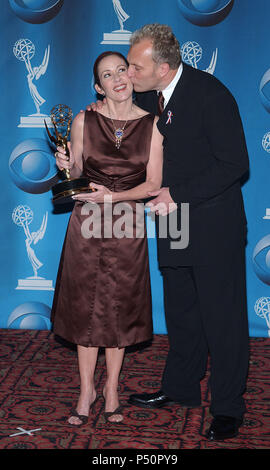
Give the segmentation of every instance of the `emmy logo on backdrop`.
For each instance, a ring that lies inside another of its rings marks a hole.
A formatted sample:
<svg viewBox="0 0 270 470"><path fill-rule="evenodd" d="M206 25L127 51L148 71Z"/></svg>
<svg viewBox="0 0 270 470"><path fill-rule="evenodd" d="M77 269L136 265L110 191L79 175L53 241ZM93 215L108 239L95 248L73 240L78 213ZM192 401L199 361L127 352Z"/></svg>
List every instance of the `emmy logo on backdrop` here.
<svg viewBox="0 0 270 470"><path fill-rule="evenodd" d="M268 153L270 153L270 132L266 132L268 133L264 134L262 141L262 146L264 150Z"/></svg>
<svg viewBox="0 0 270 470"><path fill-rule="evenodd" d="M263 215L263 219L269 220L270 218L270 208L266 208L266 212L264 216Z"/></svg>
<svg viewBox="0 0 270 470"><path fill-rule="evenodd" d="M18 127L24 127L37 128L44 127L44 119L46 119L48 127L52 127L49 116L40 113L40 107L44 104L46 100L40 95L34 82L38 80L41 76L45 74L47 69L49 60L50 52L50 45L46 48L43 60L40 66L36 67L32 67L31 60L35 54L35 47L33 43L28 39L19 39L15 44L13 48L13 52L16 58L21 61L24 62L28 73L27 75L27 79L30 93L35 105L36 109L36 113L29 116L20 118L20 123Z"/></svg>
<svg viewBox="0 0 270 470"><path fill-rule="evenodd" d="M35 245L43 238L46 231L48 214L47 211L44 216L40 228L35 232L30 232L29 227L33 220L33 212L28 205L18 205L14 210L12 214L12 219L14 223L18 226L23 228L26 237L25 240L26 249L28 257L34 272L34 276L28 277L25 279L19 279L16 289L25 290L54 290L51 280L46 280L45 278L38 276L38 271L44 264L38 259L32 246L33 244Z"/></svg>
<svg viewBox="0 0 270 470"><path fill-rule="evenodd" d="M189 41L185 43L184 43L181 48L181 53L183 61L187 63L192 66L192 67L197 69L198 68L197 63L201 60L203 51L202 52L202 48L197 42L193 41ZM216 48L217 49L213 52L211 60L209 65L204 71L209 73L213 75L216 67L218 49Z"/></svg>
<svg viewBox="0 0 270 470"><path fill-rule="evenodd" d="M117 44L124 45L129 44L129 40L131 36L131 31L125 30L124 29L124 22L130 17L124 10L121 5L121 4L120 0L112 0L113 2L113 6L119 22L120 28L119 30L116 30L110 33L104 33L103 36L103 40L100 44Z"/></svg>
<svg viewBox="0 0 270 470"><path fill-rule="evenodd" d="M268 327L268 335L270 338L270 297L260 297L256 302L254 308L256 314L261 318L265 319L267 327Z"/></svg>

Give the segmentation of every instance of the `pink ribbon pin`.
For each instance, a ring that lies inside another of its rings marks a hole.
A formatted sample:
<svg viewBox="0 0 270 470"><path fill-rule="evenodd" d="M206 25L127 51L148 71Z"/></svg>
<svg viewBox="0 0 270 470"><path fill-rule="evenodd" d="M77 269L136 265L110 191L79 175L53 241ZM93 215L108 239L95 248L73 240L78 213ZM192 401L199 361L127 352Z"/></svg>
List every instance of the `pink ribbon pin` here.
<svg viewBox="0 0 270 470"><path fill-rule="evenodd" d="M166 126L169 122L171 124L172 123L172 119L173 113L170 111L169 110L167 114L168 118L166 122Z"/></svg>

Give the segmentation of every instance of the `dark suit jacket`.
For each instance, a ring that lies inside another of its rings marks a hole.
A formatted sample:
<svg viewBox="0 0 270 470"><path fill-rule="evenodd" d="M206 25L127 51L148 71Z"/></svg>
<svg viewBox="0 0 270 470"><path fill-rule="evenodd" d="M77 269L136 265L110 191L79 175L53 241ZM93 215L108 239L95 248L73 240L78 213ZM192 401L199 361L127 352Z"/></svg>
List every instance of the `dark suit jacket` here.
<svg viewBox="0 0 270 470"><path fill-rule="evenodd" d="M171 238L158 238L158 253L160 266L192 265L226 261L244 243L246 231L246 220L243 203L240 180L248 171L249 163L243 128L237 105L229 90L215 77L207 73L183 64L183 73L167 105L158 122L158 129L164 137L164 161L162 186L169 187L172 198L178 205L178 227L181 229L180 204L187 201L190 205L189 244L186 249L171 249ZM138 105L150 112L157 114L157 93L153 91L136 94ZM171 122L167 122L169 110L172 114Z"/></svg>

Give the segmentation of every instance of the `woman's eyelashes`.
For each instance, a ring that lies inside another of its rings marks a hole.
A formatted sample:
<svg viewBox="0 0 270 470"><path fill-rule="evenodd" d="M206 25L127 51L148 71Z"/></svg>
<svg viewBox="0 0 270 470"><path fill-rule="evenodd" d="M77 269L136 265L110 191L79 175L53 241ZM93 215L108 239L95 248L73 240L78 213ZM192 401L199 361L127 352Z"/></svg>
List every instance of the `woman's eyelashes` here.
<svg viewBox="0 0 270 470"><path fill-rule="evenodd" d="M127 68L126 67L122 67L118 69L117 71L118 75L120 73L126 72L127 70ZM110 72L106 72L105 74L104 72L103 78L110 78L113 74Z"/></svg>

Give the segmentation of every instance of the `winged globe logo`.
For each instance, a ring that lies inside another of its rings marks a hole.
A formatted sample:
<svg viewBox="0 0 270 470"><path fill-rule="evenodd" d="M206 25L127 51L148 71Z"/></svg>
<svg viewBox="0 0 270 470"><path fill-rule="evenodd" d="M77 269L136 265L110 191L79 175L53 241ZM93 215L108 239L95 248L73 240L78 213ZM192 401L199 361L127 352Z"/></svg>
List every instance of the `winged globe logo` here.
<svg viewBox="0 0 270 470"><path fill-rule="evenodd" d="M197 42L193 41L186 41L181 47L181 55L184 62L190 65L194 68L198 68L198 64L202 58L203 52L202 48ZM213 75L215 70L217 61L218 49L216 48L217 49L213 52L211 60L209 65L204 71L209 73Z"/></svg>
<svg viewBox="0 0 270 470"><path fill-rule="evenodd" d="M25 205L19 205L14 210L12 214L12 219L15 224L23 229L25 236L25 243L27 255L32 267L34 275L26 278L27 279L19 279L16 289L25 290L54 290L51 279L49 281L42 277L38 276L38 270L44 265L37 257L33 246L37 244L44 236L46 231L48 218L48 213L46 212L42 220L40 227L37 231L30 231L28 226L32 223L34 216L33 212L29 206Z"/></svg>
<svg viewBox="0 0 270 470"><path fill-rule="evenodd" d="M262 139L262 146L264 150L268 153L270 153L270 132L266 132L268 133L265 133Z"/></svg>
<svg viewBox="0 0 270 470"><path fill-rule="evenodd" d="M258 299L257 300L254 306L255 313L261 318L265 319L267 327L268 327L268 335L270 338L270 297L262 297Z"/></svg>
<svg viewBox="0 0 270 470"><path fill-rule="evenodd" d="M22 38L18 40L13 47L13 53L18 60L25 63L27 74L27 80L30 94L36 109L36 113L26 117L21 117L19 127L43 127L45 118L48 126L52 127L52 124L48 115L40 113L40 107L47 101L39 94L36 83L46 72L48 67L50 52L50 46L48 45L45 51L42 63L38 66L33 67L31 63L36 51L35 46L31 40Z"/></svg>

